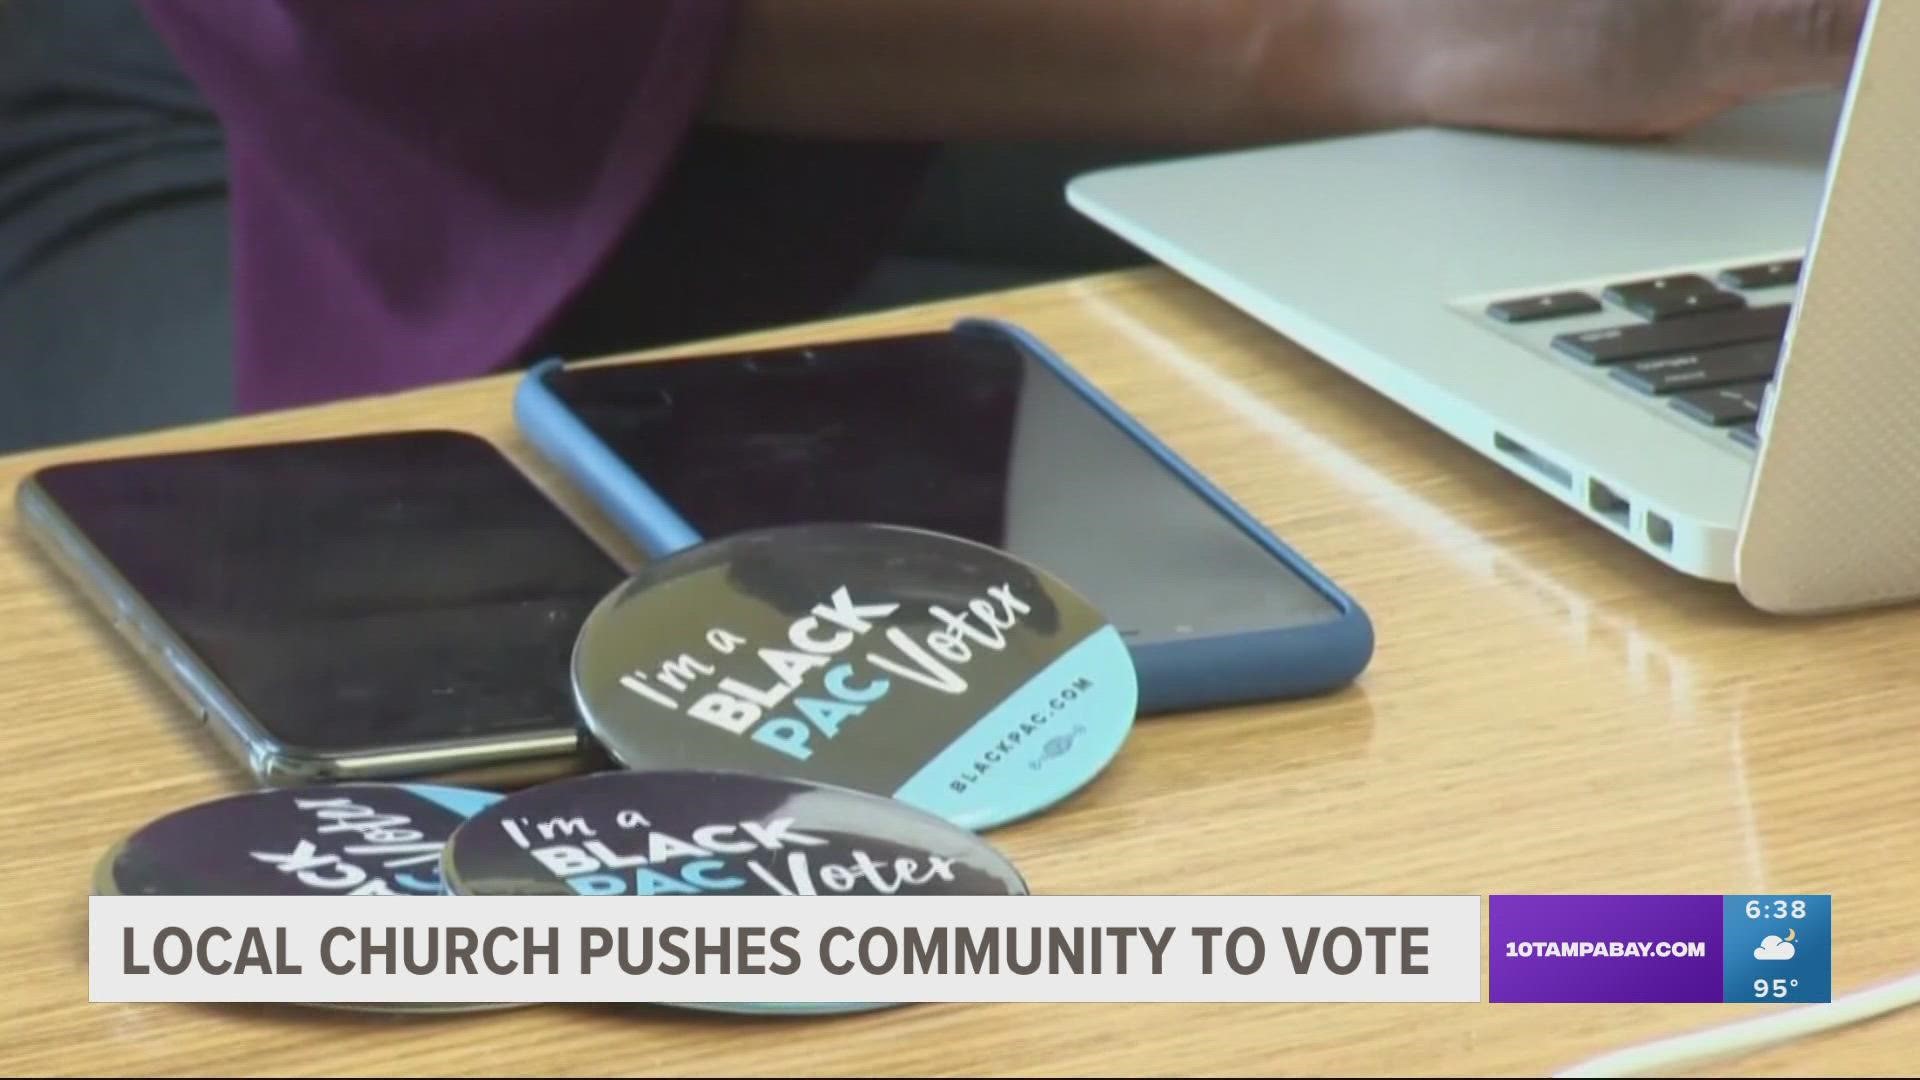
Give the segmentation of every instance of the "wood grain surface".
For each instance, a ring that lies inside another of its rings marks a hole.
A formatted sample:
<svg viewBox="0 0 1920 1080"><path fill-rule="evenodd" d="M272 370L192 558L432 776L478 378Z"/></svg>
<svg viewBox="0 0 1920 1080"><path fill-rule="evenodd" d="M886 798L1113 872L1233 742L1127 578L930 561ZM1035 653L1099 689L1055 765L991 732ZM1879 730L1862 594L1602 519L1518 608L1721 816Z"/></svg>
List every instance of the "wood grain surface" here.
<svg viewBox="0 0 1920 1080"><path fill-rule="evenodd" d="M1029 327L1368 607L1379 633L1376 660L1354 688L1316 700L1147 719L1107 774L1056 812L992 835L1041 892L1148 893L1816 892L1834 894L1834 988L1846 992L1920 967L1920 609L1780 622L1746 609L1731 591L1679 578L1216 301L1158 271L1137 271L765 335L756 342L814 340L943 326L962 314L1008 318ZM743 1020L649 1008L549 1007L417 1021L285 1008L89 1004L84 965L90 868L107 846L156 815L244 785L244 778L21 535L8 500L0 529L0 759L7 766L0 952L0 1064L9 1073L490 1074L1541 1074L1618 1046L1749 1015L1761 1006L1232 1005L937 1005L836 1019ZM421 426L459 427L489 436L578 510L512 431L508 377L0 460L6 492L33 467L72 457ZM1904 1073L1920 1067L1920 1010L1701 1071L1710 1074Z"/></svg>

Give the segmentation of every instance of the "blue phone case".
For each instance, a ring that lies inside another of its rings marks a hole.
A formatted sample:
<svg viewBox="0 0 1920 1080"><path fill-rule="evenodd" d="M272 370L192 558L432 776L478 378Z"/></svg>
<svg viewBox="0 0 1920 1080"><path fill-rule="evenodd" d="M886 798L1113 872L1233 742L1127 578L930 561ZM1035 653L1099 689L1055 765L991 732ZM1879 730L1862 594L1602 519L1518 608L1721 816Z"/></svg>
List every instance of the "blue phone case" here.
<svg viewBox="0 0 1920 1080"><path fill-rule="evenodd" d="M1375 646L1372 624L1362 607L1308 561L1287 546L1030 333L1017 326L993 320L969 319L956 323L954 332L1005 337L1039 360L1271 554L1281 566L1311 584L1337 608L1339 617L1307 626L1154 640L1131 640L1131 652L1139 675L1141 712L1160 713L1323 694L1348 685L1368 666ZM562 363L554 358L534 366L519 383L513 404L517 426L533 447L593 500L609 519L648 554L655 558L698 543L702 537L545 387L545 377Z"/></svg>

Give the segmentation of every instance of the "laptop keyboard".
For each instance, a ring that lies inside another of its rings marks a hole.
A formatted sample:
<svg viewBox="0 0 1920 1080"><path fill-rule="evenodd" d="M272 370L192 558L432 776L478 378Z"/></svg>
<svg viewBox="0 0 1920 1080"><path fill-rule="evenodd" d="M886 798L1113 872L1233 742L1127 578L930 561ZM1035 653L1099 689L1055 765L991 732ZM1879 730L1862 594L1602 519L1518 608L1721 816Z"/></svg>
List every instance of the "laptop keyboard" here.
<svg viewBox="0 0 1920 1080"><path fill-rule="evenodd" d="M1580 329L1551 334L1553 352L1607 373L1613 381L1635 393L1665 404L1677 415L1750 448L1758 447L1757 421L1782 348L1789 311L1780 291L1797 283L1802 263L1796 258L1725 267L1713 273L1682 273L1614 283L1592 291L1579 289L1497 299L1485 307L1485 316L1511 326L1552 331L1554 320L1580 319ZM1594 325L1594 316L1615 316L1599 326Z"/></svg>

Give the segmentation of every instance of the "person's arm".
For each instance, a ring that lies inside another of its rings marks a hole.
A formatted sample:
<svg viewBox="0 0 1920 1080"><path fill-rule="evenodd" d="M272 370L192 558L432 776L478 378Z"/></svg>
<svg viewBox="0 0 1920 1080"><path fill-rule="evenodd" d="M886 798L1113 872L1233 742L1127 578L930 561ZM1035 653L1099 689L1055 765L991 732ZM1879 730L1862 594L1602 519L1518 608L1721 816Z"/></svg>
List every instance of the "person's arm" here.
<svg viewBox="0 0 1920 1080"><path fill-rule="evenodd" d="M1371 86L1356 40L1331 49L1330 42L1349 35L1342 4L1310 0L738 0L735 35L706 113L711 121L734 126L812 135L946 140L976 137L1213 143L1265 136L1280 128L1348 128L1402 120Z"/></svg>
<svg viewBox="0 0 1920 1080"><path fill-rule="evenodd" d="M1228 143L1414 123L1433 123L1600 135L1644 135L1677 130L1748 98L1783 89L1845 80L1867 0L739 0L737 31L706 113L714 123L797 134L942 140L973 137Z"/></svg>

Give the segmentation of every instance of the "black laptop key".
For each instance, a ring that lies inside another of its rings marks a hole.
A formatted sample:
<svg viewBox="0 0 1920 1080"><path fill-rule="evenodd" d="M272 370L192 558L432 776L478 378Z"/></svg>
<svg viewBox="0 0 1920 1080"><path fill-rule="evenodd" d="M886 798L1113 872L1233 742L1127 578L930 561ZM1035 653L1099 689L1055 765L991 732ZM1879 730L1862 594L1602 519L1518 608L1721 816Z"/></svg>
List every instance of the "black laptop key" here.
<svg viewBox="0 0 1920 1080"><path fill-rule="evenodd" d="M1603 294L1605 299L1643 318L1655 321L1744 307L1746 302L1738 294L1720 289L1701 275L1684 274L1619 284L1608 287Z"/></svg>
<svg viewBox="0 0 1920 1080"><path fill-rule="evenodd" d="M1695 316L1705 313L1745 307L1745 300L1735 293L1714 289L1700 291L1655 293L1632 297L1622 304L1630 311L1643 318L1656 321L1666 319Z"/></svg>
<svg viewBox="0 0 1920 1080"><path fill-rule="evenodd" d="M1717 275L1720 284L1729 288L1750 289L1793 284L1797 282L1802 268L1801 260L1794 259L1750 265L1728 269Z"/></svg>
<svg viewBox="0 0 1920 1080"><path fill-rule="evenodd" d="M1689 417L1717 427L1723 427L1757 420L1768 383L1764 380L1680 394L1672 399L1672 406Z"/></svg>
<svg viewBox="0 0 1920 1080"><path fill-rule="evenodd" d="M1487 307L1487 314L1497 320L1509 323L1521 323L1588 313L1601 310L1602 304L1587 293L1576 291L1567 291L1496 302Z"/></svg>
<svg viewBox="0 0 1920 1080"><path fill-rule="evenodd" d="M1590 364L1609 364L1661 356L1676 355L1713 347L1760 341L1780 342L1784 334L1790 307L1780 304L1717 312L1685 318L1561 334L1552 339L1556 349Z"/></svg>
<svg viewBox="0 0 1920 1080"><path fill-rule="evenodd" d="M1733 426L1729 433L1733 440L1744 445L1757 450L1760 443L1760 439L1757 428L1757 421L1750 421Z"/></svg>
<svg viewBox="0 0 1920 1080"><path fill-rule="evenodd" d="M1781 347L1776 341L1762 341L1628 362L1612 369L1613 378L1643 393L1661 395L1772 378Z"/></svg>
<svg viewBox="0 0 1920 1080"><path fill-rule="evenodd" d="M1697 274L1680 274L1613 284L1605 288L1602 296L1606 301L1622 306L1628 306L1637 301L1647 299L1663 300L1698 293L1707 293L1719 291L1712 282Z"/></svg>

